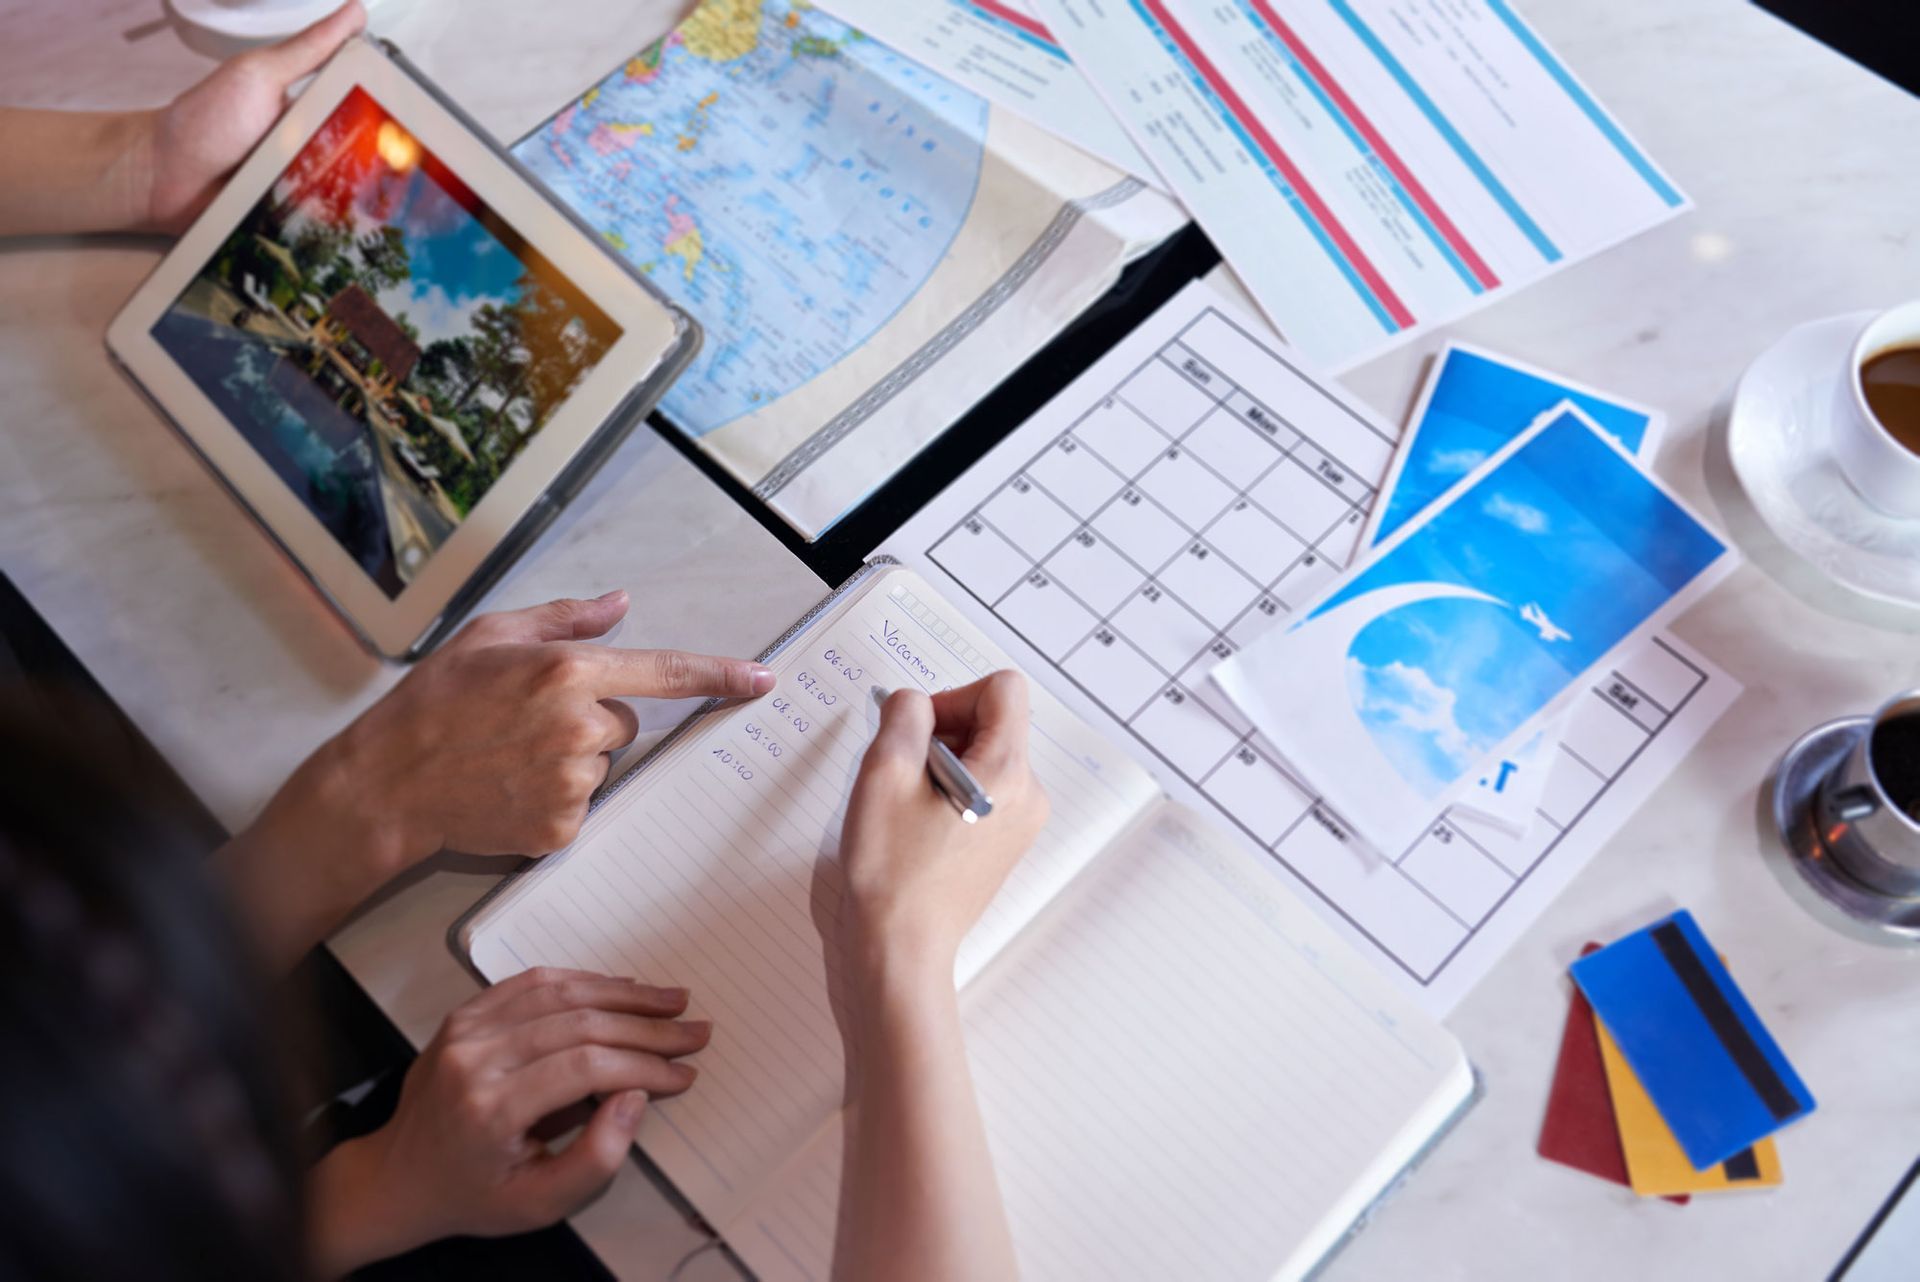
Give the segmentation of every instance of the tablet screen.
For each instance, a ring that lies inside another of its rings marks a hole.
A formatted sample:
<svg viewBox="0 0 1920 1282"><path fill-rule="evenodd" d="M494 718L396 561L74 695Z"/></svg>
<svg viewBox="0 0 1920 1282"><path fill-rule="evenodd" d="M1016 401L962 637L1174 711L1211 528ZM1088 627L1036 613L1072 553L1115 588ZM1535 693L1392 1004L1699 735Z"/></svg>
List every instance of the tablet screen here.
<svg viewBox="0 0 1920 1282"><path fill-rule="evenodd" d="M346 96L152 327L151 336L390 599L398 596L621 336L622 328L365 91L356 87Z"/></svg>

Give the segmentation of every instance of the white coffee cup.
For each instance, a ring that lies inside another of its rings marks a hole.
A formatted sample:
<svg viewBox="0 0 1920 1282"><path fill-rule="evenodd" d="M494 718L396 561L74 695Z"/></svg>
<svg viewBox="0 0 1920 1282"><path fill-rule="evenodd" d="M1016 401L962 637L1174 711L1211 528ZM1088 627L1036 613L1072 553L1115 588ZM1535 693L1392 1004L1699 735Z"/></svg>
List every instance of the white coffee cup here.
<svg viewBox="0 0 1920 1282"><path fill-rule="evenodd" d="M1893 307L1870 320L1855 338L1835 415L1832 442L1837 463L1852 486L1872 506L1894 517L1920 519L1920 455L1904 446L1877 419L1868 406L1861 379L1861 369L1871 358L1894 348L1920 346L1920 300Z"/></svg>

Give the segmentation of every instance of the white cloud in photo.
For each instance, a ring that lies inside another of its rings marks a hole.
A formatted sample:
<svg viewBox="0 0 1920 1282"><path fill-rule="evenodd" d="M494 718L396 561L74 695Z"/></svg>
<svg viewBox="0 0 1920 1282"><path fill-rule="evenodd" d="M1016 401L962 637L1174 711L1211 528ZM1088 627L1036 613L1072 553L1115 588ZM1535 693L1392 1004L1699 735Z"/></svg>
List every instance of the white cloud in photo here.
<svg viewBox="0 0 1920 1282"><path fill-rule="evenodd" d="M1424 669L1397 660L1375 666L1350 657L1347 664L1347 683L1357 719L1401 777L1425 795L1437 795L1473 766L1479 754L1475 741L1459 723L1457 715L1458 695L1435 681Z"/></svg>
<svg viewBox="0 0 1920 1282"><path fill-rule="evenodd" d="M474 296L455 301L440 284L409 281L382 291L376 299L389 315L397 317L403 313L419 331L419 344L423 349L436 340L466 336L472 333L471 318L480 307L489 303L504 306L507 300L496 296Z"/></svg>
<svg viewBox="0 0 1920 1282"><path fill-rule="evenodd" d="M1429 465L1431 471L1440 474L1464 476L1485 462L1488 456L1486 452L1469 447L1437 450L1430 456Z"/></svg>
<svg viewBox="0 0 1920 1282"><path fill-rule="evenodd" d="M1395 726L1430 740L1434 747L1449 758L1472 754L1473 738L1457 723L1457 693L1438 684L1424 669L1395 660L1381 666L1368 666L1357 659L1349 658L1349 684L1363 690L1361 714L1370 724Z"/></svg>
<svg viewBox="0 0 1920 1282"><path fill-rule="evenodd" d="M1482 509L1485 515L1503 522L1528 535L1539 535L1547 532L1551 524L1548 515L1539 508L1495 492L1486 499Z"/></svg>

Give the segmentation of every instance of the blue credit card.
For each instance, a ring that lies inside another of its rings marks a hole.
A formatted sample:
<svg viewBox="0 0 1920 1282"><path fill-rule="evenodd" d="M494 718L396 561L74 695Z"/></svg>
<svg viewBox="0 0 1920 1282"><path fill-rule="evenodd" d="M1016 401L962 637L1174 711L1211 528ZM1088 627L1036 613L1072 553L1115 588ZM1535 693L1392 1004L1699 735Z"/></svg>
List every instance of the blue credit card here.
<svg viewBox="0 0 1920 1282"><path fill-rule="evenodd" d="M1732 978L1690 914L1683 910L1572 964L1573 977L1640 1080L1693 1166L1699 1170L1723 1162L1815 1108L1815 1101Z"/></svg>

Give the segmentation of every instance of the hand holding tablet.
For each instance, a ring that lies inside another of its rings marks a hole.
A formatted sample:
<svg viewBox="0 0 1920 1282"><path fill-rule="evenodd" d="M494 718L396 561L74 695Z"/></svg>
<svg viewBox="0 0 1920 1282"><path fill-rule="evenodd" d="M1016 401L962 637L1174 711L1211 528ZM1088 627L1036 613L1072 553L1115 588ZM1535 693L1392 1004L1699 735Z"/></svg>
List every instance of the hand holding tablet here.
<svg viewBox="0 0 1920 1282"><path fill-rule="evenodd" d="M392 52L355 38L327 65L109 327L108 349L337 610L383 655L414 657L445 635L656 400L698 346L698 327L610 254L485 135Z"/></svg>

